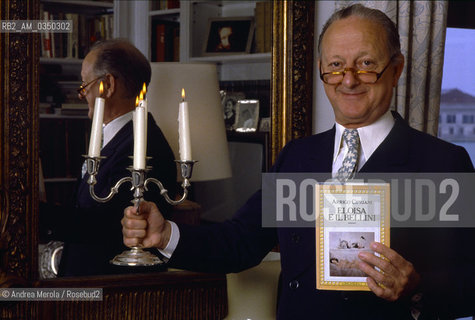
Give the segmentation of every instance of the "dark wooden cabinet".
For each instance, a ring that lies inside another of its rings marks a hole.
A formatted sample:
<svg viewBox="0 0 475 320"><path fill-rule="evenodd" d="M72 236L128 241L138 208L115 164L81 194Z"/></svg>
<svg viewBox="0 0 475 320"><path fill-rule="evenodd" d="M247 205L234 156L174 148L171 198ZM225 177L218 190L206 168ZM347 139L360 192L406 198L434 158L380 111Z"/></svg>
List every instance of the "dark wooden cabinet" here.
<svg viewBox="0 0 475 320"><path fill-rule="evenodd" d="M202 320L223 319L227 313L226 279L224 275L208 274L175 270L163 272L142 274L130 276L124 275L116 276L64 278L38 282L37 286L51 288L77 288L86 287L103 288L103 302L76 301L63 301L37 302L38 312L36 319L124 319L132 320L155 319L185 319Z"/></svg>

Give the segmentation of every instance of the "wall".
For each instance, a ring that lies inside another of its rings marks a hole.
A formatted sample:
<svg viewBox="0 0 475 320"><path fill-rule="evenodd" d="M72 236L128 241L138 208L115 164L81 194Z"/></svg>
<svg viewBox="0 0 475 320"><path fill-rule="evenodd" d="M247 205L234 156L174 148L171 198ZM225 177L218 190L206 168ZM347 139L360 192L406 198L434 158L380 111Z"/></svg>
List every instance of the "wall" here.
<svg viewBox="0 0 475 320"><path fill-rule="evenodd" d="M313 117L313 133L318 133L330 129L334 123L334 116L333 111L325 93L322 82L319 77L319 70L316 62L315 64L314 80ZM315 9L316 10L315 17L316 21L315 22L315 63L318 54L317 47L318 38L325 22L335 10L335 3L332 1L317 1Z"/></svg>

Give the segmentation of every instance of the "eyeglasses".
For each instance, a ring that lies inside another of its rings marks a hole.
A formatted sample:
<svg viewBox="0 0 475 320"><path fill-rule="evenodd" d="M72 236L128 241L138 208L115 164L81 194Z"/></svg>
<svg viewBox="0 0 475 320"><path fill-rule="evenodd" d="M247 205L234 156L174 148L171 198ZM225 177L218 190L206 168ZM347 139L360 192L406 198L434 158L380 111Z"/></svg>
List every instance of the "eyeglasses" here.
<svg viewBox="0 0 475 320"><path fill-rule="evenodd" d="M349 70L362 82L366 84L372 84L376 83L391 63L392 61L392 57L388 63L381 72L378 73L374 71L357 70L353 68L346 68L342 71L322 73L320 65L320 77L323 82L331 85L340 84L343 80L344 77Z"/></svg>
<svg viewBox="0 0 475 320"><path fill-rule="evenodd" d="M85 84L81 84L77 90L77 93L82 97L80 98L84 98L86 94L86 88L94 83L98 80L104 77L106 75L102 75L98 77Z"/></svg>

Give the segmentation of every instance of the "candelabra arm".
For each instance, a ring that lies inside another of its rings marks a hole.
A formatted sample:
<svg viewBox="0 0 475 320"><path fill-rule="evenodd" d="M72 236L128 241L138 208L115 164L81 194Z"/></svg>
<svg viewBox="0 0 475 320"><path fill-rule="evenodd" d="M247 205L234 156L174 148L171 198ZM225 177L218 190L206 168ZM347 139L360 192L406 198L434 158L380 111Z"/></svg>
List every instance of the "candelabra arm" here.
<svg viewBox="0 0 475 320"><path fill-rule="evenodd" d="M94 189L94 187L95 183L90 183L90 194L93 199L98 202L104 203L110 201L113 197L113 196L119 192L119 189L122 184L127 182L131 182L132 184L132 177L125 177L121 179L111 188L110 194L103 198L102 198L96 195Z"/></svg>
<svg viewBox="0 0 475 320"><path fill-rule="evenodd" d="M163 184L158 180L154 178L147 178L145 182L144 186L146 190L148 190L147 185L147 184L151 182L156 184L160 190L160 194L164 197L167 202L172 205L177 205L181 203L186 199L188 194L188 190L184 187L184 192L181 198L177 200L175 200L171 199L168 195L168 190L164 188Z"/></svg>

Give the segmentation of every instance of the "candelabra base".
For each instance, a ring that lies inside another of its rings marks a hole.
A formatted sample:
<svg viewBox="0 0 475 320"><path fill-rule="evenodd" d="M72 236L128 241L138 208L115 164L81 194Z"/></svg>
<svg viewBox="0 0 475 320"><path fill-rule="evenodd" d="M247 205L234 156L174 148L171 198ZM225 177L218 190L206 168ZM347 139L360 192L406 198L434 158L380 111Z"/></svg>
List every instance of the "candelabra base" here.
<svg viewBox="0 0 475 320"><path fill-rule="evenodd" d="M130 250L122 252L122 253L114 257L110 262L115 265L124 266L150 266L162 264L164 263L156 256L147 251L145 251L138 247L132 247Z"/></svg>

